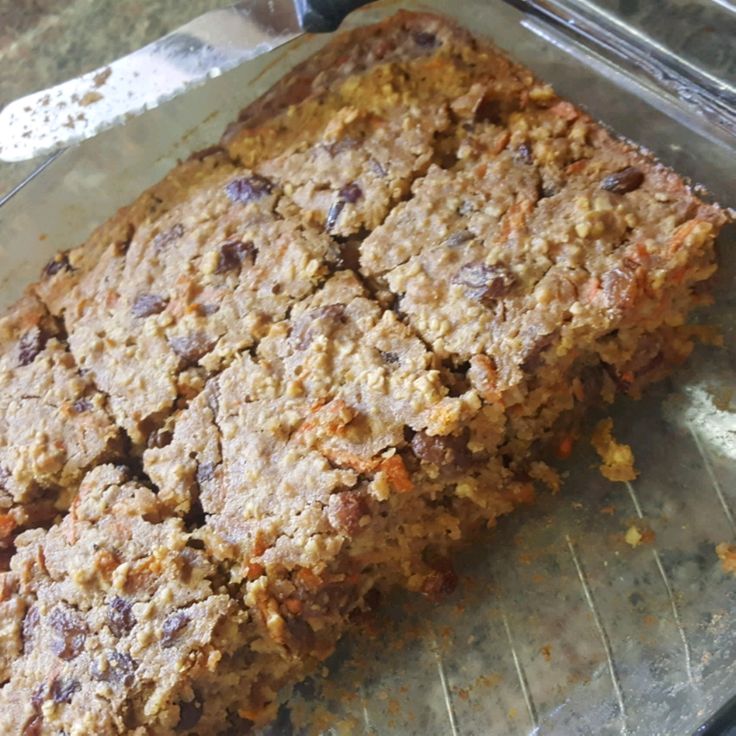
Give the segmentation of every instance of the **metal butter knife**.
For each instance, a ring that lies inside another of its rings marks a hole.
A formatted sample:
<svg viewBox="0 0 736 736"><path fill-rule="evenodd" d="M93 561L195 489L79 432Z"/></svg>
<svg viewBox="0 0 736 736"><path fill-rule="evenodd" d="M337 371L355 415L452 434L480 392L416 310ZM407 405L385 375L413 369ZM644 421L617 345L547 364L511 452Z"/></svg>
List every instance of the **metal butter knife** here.
<svg viewBox="0 0 736 736"><path fill-rule="evenodd" d="M226 8L208 12L156 41L108 65L56 86L21 98L7 105L0 113L0 159L8 162L25 160L78 143L178 95L247 61L266 53L303 34L334 31L350 11L365 4L368 0L248 0Z"/></svg>

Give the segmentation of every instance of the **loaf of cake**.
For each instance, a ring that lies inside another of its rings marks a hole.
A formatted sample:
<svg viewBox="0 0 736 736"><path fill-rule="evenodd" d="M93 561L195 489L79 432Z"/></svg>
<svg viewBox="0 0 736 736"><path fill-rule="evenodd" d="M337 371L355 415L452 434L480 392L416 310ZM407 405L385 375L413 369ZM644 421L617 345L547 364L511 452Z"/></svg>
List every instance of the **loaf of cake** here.
<svg viewBox="0 0 736 736"><path fill-rule="evenodd" d="M11 735L247 734L272 718L288 689L327 659L354 617L396 585L438 600L455 588L452 549L545 489L558 490L560 481L549 458L556 445L567 449L585 409L625 393L633 395L686 359L694 344L687 313L709 300L707 282L715 270L714 239L727 217L717 206L701 202L681 178L630 144L620 141L523 67L440 16L402 12L385 22L339 35L242 113L217 146L194 155L71 252L59 254L0 324L0 535L5 571L0 574L0 731Z"/></svg>

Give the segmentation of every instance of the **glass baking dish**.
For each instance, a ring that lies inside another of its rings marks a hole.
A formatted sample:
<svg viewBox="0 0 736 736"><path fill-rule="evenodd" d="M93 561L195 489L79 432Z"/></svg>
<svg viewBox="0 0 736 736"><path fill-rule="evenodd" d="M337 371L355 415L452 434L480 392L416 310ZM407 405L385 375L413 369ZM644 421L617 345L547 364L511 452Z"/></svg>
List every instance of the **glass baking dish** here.
<svg viewBox="0 0 736 736"><path fill-rule="evenodd" d="M613 484L600 477L593 452L583 442L564 466L566 481L562 494L541 496L535 506L504 519L483 543L460 554L461 585L455 595L437 607L400 594L384 604L380 622L356 628L318 678L298 688L268 733L479 736L489 734L640 734L650 736L691 733L736 692L736 577L724 574L714 550L718 543L736 541L736 255L732 226L719 241L721 268L715 280L716 305L699 315L700 321L718 326L724 336L724 347L700 347L689 364L639 402L621 401L613 411L617 437L633 446L640 475L632 484ZM723 205L736 205L736 132L733 87L712 68L678 55L612 11L610 2L467 0L380 3L348 17L347 26L379 20L401 7L442 11L496 43L612 129L653 151L660 159L702 185ZM16 298L55 251L77 245L96 225L160 177L180 158L215 141L240 108L270 87L281 75L324 43L323 37L307 37L222 77L50 161L0 205L0 298L3 306ZM726 734L728 713L712 721L708 734ZM625 540L632 526L645 535L636 547ZM717 12L731 13L722 1Z"/></svg>

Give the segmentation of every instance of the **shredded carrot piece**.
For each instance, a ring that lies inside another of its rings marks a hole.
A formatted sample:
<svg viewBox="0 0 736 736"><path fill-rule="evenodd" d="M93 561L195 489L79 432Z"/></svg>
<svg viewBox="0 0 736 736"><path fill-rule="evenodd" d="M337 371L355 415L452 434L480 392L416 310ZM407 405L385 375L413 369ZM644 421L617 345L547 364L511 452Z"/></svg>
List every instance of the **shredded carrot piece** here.
<svg viewBox="0 0 736 736"><path fill-rule="evenodd" d="M317 589L321 587L323 583L322 579L310 569L306 568L301 568L296 574L296 579L308 588L313 589Z"/></svg>
<svg viewBox="0 0 736 736"><path fill-rule="evenodd" d="M380 462L380 460L373 457L365 458L346 450L335 449L327 447L321 447L320 451L329 461L338 466L350 468L360 473L368 473L376 469Z"/></svg>
<svg viewBox="0 0 736 736"><path fill-rule="evenodd" d="M302 601L297 598L289 598L285 600L285 605L288 611L294 615L299 615L302 611L303 606Z"/></svg>
<svg viewBox="0 0 736 736"><path fill-rule="evenodd" d="M347 423L352 419L354 412L342 399L334 399L328 403L318 402L309 410L312 416L304 421L296 431L295 436L300 436L314 429L319 429L321 433L328 435L338 434Z"/></svg>
<svg viewBox="0 0 736 736"><path fill-rule="evenodd" d="M66 534L67 540L70 545L76 544L77 538L77 530L76 526L77 514L77 510L81 502L81 490L74 498L71 503L68 516L70 520L68 529Z"/></svg>
<svg viewBox="0 0 736 736"><path fill-rule="evenodd" d="M48 569L46 563L44 549L42 545L37 548L37 556L36 560L38 565L45 574L48 575Z"/></svg>
<svg viewBox="0 0 736 736"><path fill-rule="evenodd" d="M507 131L505 131L499 135L494 142L492 153L495 155L499 154L507 145L510 139L510 133Z"/></svg>
<svg viewBox="0 0 736 736"><path fill-rule="evenodd" d="M677 284L681 284L688 270L687 266L682 266L671 273L669 278L671 282Z"/></svg>
<svg viewBox="0 0 736 736"><path fill-rule="evenodd" d="M254 543L254 547L253 552L254 556L259 557L268 549L268 544L261 531L260 530L256 532Z"/></svg>
<svg viewBox="0 0 736 736"><path fill-rule="evenodd" d="M560 442L557 448L556 454L559 458L564 459L569 458L572 453L574 444L573 436L567 435Z"/></svg>
<svg viewBox="0 0 736 736"><path fill-rule="evenodd" d="M109 577L112 572L117 568L120 562L117 556L105 549L101 549L97 554L97 567L102 573L104 577Z"/></svg>
<svg viewBox="0 0 736 736"><path fill-rule="evenodd" d="M239 710L238 711L238 715L243 719L251 721L255 723L259 722L259 719L263 719L265 714L268 712L264 709L260 710L254 709L248 709L244 708Z"/></svg>
<svg viewBox="0 0 736 736"><path fill-rule="evenodd" d="M397 454L381 462L381 469L385 472L392 487L399 493L404 493L412 491L414 487L411 479L402 458Z"/></svg>
<svg viewBox="0 0 736 736"><path fill-rule="evenodd" d="M650 260L650 254L646 246L642 243L637 243L636 246L637 256L636 260L643 265L646 265Z"/></svg>
<svg viewBox="0 0 736 736"><path fill-rule="evenodd" d="M17 526L15 521L10 515L6 514L0 514L0 538L5 538L9 536Z"/></svg>
<svg viewBox="0 0 736 736"><path fill-rule="evenodd" d="M702 225L712 226L704 220L693 219L686 222L681 225L676 229L670 242L668 248L670 255L676 253L684 244L686 240L696 229Z"/></svg>
<svg viewBox="0 0 736 736"><path fill-rule="evenodd" d="M246 575L248 580L251 581L257 580L260 577L265 573L265 569L262 564L256 563L251 563L247 565L247 571Z"/></svg>
<svg viewBox="0 0 736 736"><path fill-rule="evenodd" d="M580 173L582 171L587 167L588 163L588 159L581 159L570 164L565 168L565 172L569 175Z"/></svg>
<svg viewBox="0 0 736 736"><path fill-rule="evenodd" d="M500 233L498 237L499 242L503 242L509 239L511 233L520 231L526 226L526 218L533 208L532 203L528 200L522 200L522 201L512 204L502 218Z"/></svg>

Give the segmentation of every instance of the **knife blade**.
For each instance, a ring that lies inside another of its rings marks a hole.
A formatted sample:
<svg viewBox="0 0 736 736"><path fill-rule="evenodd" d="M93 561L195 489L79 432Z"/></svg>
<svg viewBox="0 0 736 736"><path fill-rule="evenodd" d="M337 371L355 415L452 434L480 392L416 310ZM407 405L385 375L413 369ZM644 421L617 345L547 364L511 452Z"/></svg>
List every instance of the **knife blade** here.
<svg viewBox="0 0 736 736"><path fill-rule="evenodd" d="M326 32L334 30L351 10L365 4L367 0L249 0L224 8L210 11L146 46L105 66L53 87L26 96L8 104L0 113L0 161L15 162L50 153L92 137L106 129L144 112L247 61L273 50L307 32Z"/></svg>

